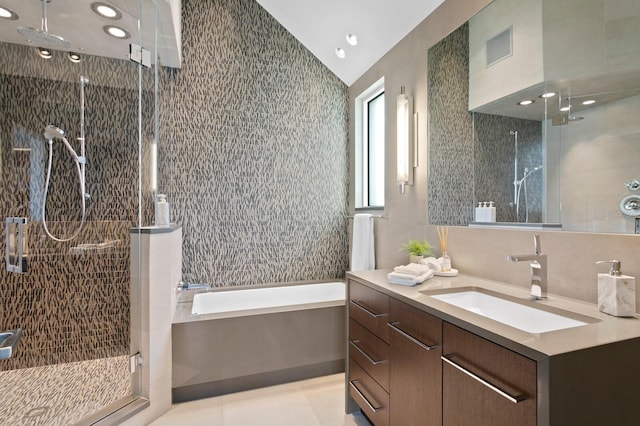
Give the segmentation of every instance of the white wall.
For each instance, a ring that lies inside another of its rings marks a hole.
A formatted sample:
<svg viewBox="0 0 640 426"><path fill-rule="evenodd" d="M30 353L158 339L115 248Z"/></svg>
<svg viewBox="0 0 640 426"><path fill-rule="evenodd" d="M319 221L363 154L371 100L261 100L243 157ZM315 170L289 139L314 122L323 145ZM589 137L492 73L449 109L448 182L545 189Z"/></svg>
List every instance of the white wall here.
<svg viewBox="0 0 640 426"><path fill-rule="evenodd" d="M543 59L542 12L542 1L522 0L501 0L488 6L470 20L469 29L469 109L471 110L544 81ZM486 63L486 42L510 27L512 28L512 41L513 51L512 55L488 67Z"/></svg>

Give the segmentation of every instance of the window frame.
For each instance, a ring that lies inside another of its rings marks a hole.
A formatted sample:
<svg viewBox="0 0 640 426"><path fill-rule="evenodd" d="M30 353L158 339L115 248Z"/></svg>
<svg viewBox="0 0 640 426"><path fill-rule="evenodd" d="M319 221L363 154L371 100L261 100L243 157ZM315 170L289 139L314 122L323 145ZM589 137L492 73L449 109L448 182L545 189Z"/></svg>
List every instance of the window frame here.
<svg viewBox="0 0 640 426"><path fill-rule="evenodd" d="M370 205L369 201L369 191L371 175L369 168L369 121L368 106L371 101L385 94L384 76L355 98L355 209L384 209L385 193L384 183L382 188L383 196L383 205ZM385 130L386 128L386 95L385 97ZM386 129L384 137L386 147ZM382 174L386 175L386 167ZM383 163L387 162L383 157ZM383 155L386 157L386 151ZM387 181L383 178L383 182Z"/></svg>

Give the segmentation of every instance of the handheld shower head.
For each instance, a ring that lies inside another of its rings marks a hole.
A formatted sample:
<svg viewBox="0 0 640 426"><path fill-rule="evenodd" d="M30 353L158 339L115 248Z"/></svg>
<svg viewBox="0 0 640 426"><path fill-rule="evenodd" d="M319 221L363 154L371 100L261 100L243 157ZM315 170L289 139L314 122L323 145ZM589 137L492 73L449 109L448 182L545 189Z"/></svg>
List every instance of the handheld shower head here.
<svg viewBox="0 0 640 426"><path fill-rule="evenodd" d="M517 135L518 133L518 131L516 130L510 130L510 135Z"/></svg>
<svg viewBox="0 0 640 426"><path fill-rule="evenodd" d="M46 125L44 133L44 137L49 140L53 140L55 138L64 138L64 136L65 132L61 129L53 125Z"/></svg>

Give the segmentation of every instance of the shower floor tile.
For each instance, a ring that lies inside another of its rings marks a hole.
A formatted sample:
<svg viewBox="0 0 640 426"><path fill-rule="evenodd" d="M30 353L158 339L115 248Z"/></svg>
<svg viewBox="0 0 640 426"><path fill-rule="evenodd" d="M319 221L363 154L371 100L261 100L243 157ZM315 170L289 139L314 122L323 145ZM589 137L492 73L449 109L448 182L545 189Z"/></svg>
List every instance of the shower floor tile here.
<svg viewBox="0 0 640 426"><path fill-rule="evenodd" d="M128 355L109 358L0 372L0 425L22 425L37 426L41 425L52 426L72 424L121 398L131 394L131 384Z"/></svg>
<svg viewBox="0 0 640 426"><path fill-rule="evenodd" d="M152 423L151 426L251 426L255 425L268 426L368 426L369 422L359 413L350 415L344 414L344 397L345 393L344 374L335 374L286 384L182 403L174 404L170 411Z"/></svg>

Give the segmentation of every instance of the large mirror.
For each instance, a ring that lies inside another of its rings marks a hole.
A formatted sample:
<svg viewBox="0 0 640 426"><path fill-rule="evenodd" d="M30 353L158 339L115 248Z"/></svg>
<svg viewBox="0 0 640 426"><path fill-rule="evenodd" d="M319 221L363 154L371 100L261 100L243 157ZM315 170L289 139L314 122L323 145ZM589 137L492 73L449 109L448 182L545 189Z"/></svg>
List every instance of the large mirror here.
<svg viewBox="0 0 640 426"><path fill-rule="evenodd" d="M637 233L640 226L640 43L640 3L619 0L496 0L472 19L430 49L428 54L429 178L428 209L430 223L436 225L460 225L549 227L573 231ZM483 207L491 201L493 207Z"/></svg>

